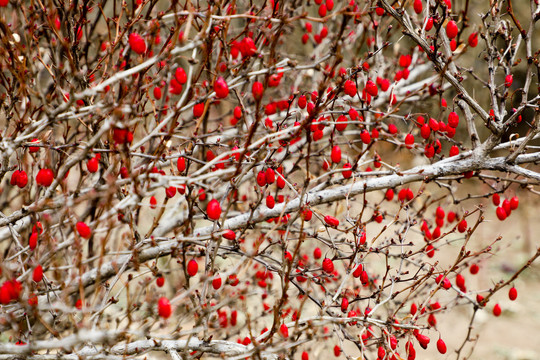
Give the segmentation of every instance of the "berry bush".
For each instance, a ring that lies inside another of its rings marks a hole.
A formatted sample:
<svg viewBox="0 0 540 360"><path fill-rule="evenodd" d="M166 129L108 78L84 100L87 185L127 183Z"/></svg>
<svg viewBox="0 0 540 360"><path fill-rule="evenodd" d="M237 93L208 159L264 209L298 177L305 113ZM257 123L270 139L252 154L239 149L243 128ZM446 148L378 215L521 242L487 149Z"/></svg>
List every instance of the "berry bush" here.
<svg viewBox="0 0 540 360"><path fill-rule="evenodd" d="M100 359L149 358L311 359L329 357L388 360L425 358L421 349L434 348L441 357L468 358L479 338L474 326L477 312L489 312L493 322L505 309L496 303L502 299L519 300L515 281L540 254L535 250L507 276L493 279L491 288L471 288L469 279L486 269L491 259L506 248L504 234L480 245L476 231L491 222L508 221L520 205L520 195L538 195L540 118L538 87L538 40L533 36L540 13L539 1L496 0L477 2L466 0L318 0L54 1L0 0L0 249L0 359ZM436 322L460 308L469 309L470 326L457 330L460 345L451 347Z"/></svg>

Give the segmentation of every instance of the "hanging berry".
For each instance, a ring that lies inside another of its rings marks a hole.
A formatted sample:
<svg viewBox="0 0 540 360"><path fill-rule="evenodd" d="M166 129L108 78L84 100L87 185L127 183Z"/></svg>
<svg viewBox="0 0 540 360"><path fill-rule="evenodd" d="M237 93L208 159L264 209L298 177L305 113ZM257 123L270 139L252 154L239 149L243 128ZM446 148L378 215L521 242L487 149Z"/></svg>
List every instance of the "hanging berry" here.
<svg viewBox="0 0 540 360"><path fill-rule="evenodd" d="M212 199L208 204L206 209L208 217L212 220L218 220L220 217L222 212L220 203L215 199Z"/></svg>

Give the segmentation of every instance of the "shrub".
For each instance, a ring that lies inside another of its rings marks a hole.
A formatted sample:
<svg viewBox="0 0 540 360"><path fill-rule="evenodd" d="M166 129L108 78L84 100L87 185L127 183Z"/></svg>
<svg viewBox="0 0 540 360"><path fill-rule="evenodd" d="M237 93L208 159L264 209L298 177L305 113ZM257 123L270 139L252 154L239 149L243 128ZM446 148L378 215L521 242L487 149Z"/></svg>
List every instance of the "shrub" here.
<svg viewBox="0 0 540 360"><path fill-rule="evenodd" d="M473 350L477 333L464 328L462 346L454 348L437 329L438 316L462 305L471 309L471 324L486 305L496 317L505 309L489 300L507 291L512 301L518 297L513 281L540 255L539 251L488 290L473 289L466 280L483 269L504 238L498 237L485 247L474 240L487 218L510 222L520 196L540 181L534 165L540 160L534 141L538 138L537 54L532 54L534 19L518 18L510 1L479 5L422 0L391 6L391 1L223 1L159 2L138 0L129 2L1 2L0 163L2 214L0 218L1 262L1 352L7 358L40 358L46 349L54 358L143 356L150 351L166 352L173 358L313 358L314 349L329 354L384 359L414 358L432 342L440 352ZM531 2L531 14L538 14L538 2Z"/></svg>

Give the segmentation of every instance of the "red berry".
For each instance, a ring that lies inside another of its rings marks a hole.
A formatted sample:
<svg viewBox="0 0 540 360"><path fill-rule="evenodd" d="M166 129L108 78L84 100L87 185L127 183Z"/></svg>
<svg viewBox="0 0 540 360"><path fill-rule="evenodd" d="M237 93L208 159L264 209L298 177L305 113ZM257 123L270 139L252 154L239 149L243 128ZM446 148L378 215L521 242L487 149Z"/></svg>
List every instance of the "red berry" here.
<svg viewBox="0 0 540 360"><path fill-rule="evenodd" d="M349 305L349 302L347 298L345 297L342 298L341 307L341 311L345 313L346 312Z"/></svg>
<svg viewBox="0 0 540 360"><path fill-rule="evenodd" d="M283 189L285 186L285 180L281 174L278 174L277 180L276 184L279 189Z"/></svg>
<svg viewBox="0 0 540 360"><path fill-rule="evenodd" d="M229 89L227 84L223 77L218 77L214 84L214 91L216 94L216 98L221 99L227 97L229 93Z"/></svg>
<svg viewBox="0 0 540 360"><path fill-rule="evenodd" d="M29 247L32 251L33 250L37 247L38 233L36 232L32 232L31 236L29 238Z"/></svg>
<svg viewBox="0 0 540 360"><path fill-rule="evenodd" d="M396 349L397 345L398 342L396 337L393 335L391 335L389 339L389 344L391 349L394 350Z"/></svg>
<svg viewBox="0 0 540 360"><path fill-rule="evenodd" d="M383 346L379 346L378 348L377 355L379 360L383 360L385 358L386 354L386 352Z"/></svg>
<svg viewBox="0 0 540 360"><path fill-rule="evenodd" d="M470 273L474 275L477 274L479 270L479 266L476 264L472 264L470 267Z"/></svg>
<svg viewBox="0 0 540 360"><path fill-rule="evenodd" d="M435 154L435 149L433 145L431 144L427 144L424 151L426 157L429 158L433 158L433 157Z"/></svg>
<svg viewBox="0 0 540 360"><path fill-rule="evenodd" d="M186 168L186 162L184 157L179 157L177 160L177 167L178 171L182 173Z"/></svg>
<svg viewBox="0 0 540 360"><path fill-rule="evenodd" d="M180 67L178 67L175 72L175 78L179 83L183 85L184 84L187 82L187 75L184 69Z"/></svg>
<svg viewBox="0 0 540 360"><path fill-rule="evenodd" d="M426 31L430 31L433 27L433 19L434 18L430 17L426 20L426 24L425 29Z"/></svg>
<svg viewBox="0 0 540 360"><path fill-rule="evenodd" d="M504 208L502 207L497 207L496 212L497 218L502 221L503 221L507 218L507 214Z"/></svg>
<svg viewBox="0 0 540 360"><path fill-rule="evenodd" d="M335 268L332 260L328 258L325 258L323 261L322 265L323 271L329 274L333 273Z"/></svg>
<svg viewBox="0 0 540 360"><path fill-rule="evenodd" d="M345 94L351 97L354 97L357 93L357 88L355 82L351 80L346 80L343 86L343 87Z"/></svg>
<svg viewBox="0 0 540 360"><path fill-rule="evenodd" d="M259 100L262 98L264 89L263 86L264 85L260 82L257 81L253 83L252 88L252 93L253 97L257 100Z"/></svg>
<svg viewBox="0 0 540 360"><path fill-rule="evenodd" d="M436 217L439 218L443 218L445 217L445 213L442 207L438 206L440 207L437 207L436 212Z"/></svg>
<svg viewBox="0 0 540 360"><path fill-rule="evenodd" d="M507 88L511 87L511 86L513 82L513 76L514 75L510 74L505 77L505 84L504 84Z"/></svg>
<svg viewBox="0 0 540 360"><path fill-rule="evenodd" d="M257 48L254 41L251 37L247 37L243 38L240 44L240 51L242 55L243 58L245 58L253 56L257 53Z"/></svg>
<svg viewBox="0 0 540 360"><path fill-rule="evenodd" d="M417 334L416 337L420 345L423 349L427 349L428 345L430 341L430 339L428 336L421 334Z"/></svg>
<svg viewBox="0 0 540 360"><path fill-rule="evenodd" d="M450 149L449 151L449 155L450 157L457 156L459 153L459 147L458 149L457 145L453 145Z"/></svg>
<svg viewBox="0 0 540 360"><path fill-rule="evenodd" d="M329 11L332 11L334 6L334 1L332 0L326 0L326 6Z"/></svg>
<svg viewBox="0 0 540 360"><path fill-rule="evenodd" d="M353 275L355 278L359 278L361 275L363 271L363 267L360 263L360 266L359 264L355 270L354 269Z"/></svg>
<svg viewBox="0 0 540 360"><path fill-rule="evenodd" d="M130 47L134 52L138 54L142 54L146 52L147 48L145 41L139 34L135 33L131 33L129 36L129 43Z"/></svg>
<svg viewBox="0 0 540 360"><path fill-rule="evenodd" d="M448 116L448 125L453 128L457 128L457 127L459 123L459 117L456 112L451 112Z"/></svg>
<svg viewBox="0 0 540 360"><path fill-rule="evenodd" d="M502 310L501 309L500 305L498 304L496 304L493 308L493 313L496 317L500 316Z"/></svg>
<svg viewBox="0 0 540 360"><path fill-rule="evenodd" d="M503 202L501 207L503 208L506 213L507 216L510 216L512 210L510 205L510 201L507 199L506 198Z"/></svg>
<svg viewBox="0 0 540 360"><path fill-rule="evenodd" d="M23 188L27 185L28 181L28 177L26 172L23 170L21 170L18 175L17 180L17 186L22 189Z"/></svg>
<svg viewBox="0 0 540 360"><path fill-rule="evenodd" d="M205 103L203 102L202 102L195 104L193 107L193 115L196 119L197 118L203 115L205 107Z"/></svg>
<svg viewBox="0 0 540 360"><path fill-rule="evenodd" d="M390 85L390 81L387 79L381 79L379 85L382 91L385 92L387 91Z"/></svg>
<svg viewBox="0 0 540 360"><path fill-rule="evenodd" d="M12 299L11 296L10 285L9 287L8 282L5 282L0 288L0 303L4 305L5 305L9 304Z"/></svg>
<svg viewBox="0 0 540 360"><path fill-rule="evenodd" d="M275 205L275 201L273 196L272 195L268 195L266 198L266 205L269 209L273 209Z"/></svg>
<svg viewBox="0 0 540 360"><path fill-rule="evenodd" d="M413 191L409 188L407 188L406 191L406 199L409 201L413 199L414 198L414 194Z"/></svg>
<svg viewBox="0 0 540 360"><path fill-rule="evenodd" d="M339 146L337 145L335 145L332 149L331 154L331 158L332 162L337 163L339 163L341 160L341 150Z"/></svg>
<svg viewBox="0 0 540 360"><path fill-rule="evenodd" d="M459 232L462 233L466 231L467 229L467 222L464 218L458 225L458 227L457 227Z"/></svg>
<svg viewBox="0 0 540 360"><path fill-rule="evenodd" d="M113 138L114 142L118 144L131 143L133 136L132 132L126 129L116 128L113 131Z"/></svg>
<svg viewBox="0 0 540 360"><path fill-rule="evenodd" d="M509 299L512 301L516 300L518 293L517 294L517 289L514 287L512 287L509 291Z"/></svg>
<svg viewBox="0 0 540 360"><path fill-rule="evenodd" d="M414 360L416 357L416 352L412 343L410 341L406 343L406 350L408 354L407 360Z"/></svg>
<svg viewBox="0 0 540 360"><path fill-rule="evenodd" d="M404 141L407 148L411 149L413 147L415 140L413 135L411 134L407 134Z"/></svg>
<svg viewBox="0 0 540 360"><path fill-rule="evenodd" d="M363 143L365 144L369 144L371 142L371 138L369 132L365 130L362 130L360 137Z"/></svg>
<svg viewBox="0 0 540 360"><path fill-rule="evenodd" d="M182 84L181 84L174 78L170 80L169 92L175 95L177 95L181 93L183 88Z"/></svg>
<svg viewBox="0 0 540 360"><path fill-rule="evenodd" d="M478 33L476 32L472 32L474 33L471 33L468 39L468 42L469 46L474 48L475 47L478 45Z"/></svg>
<svg viewBox="0 0 540 360"><path fill-rule="evenodd" d="M176 192L176 188L173 186L171 186L165 189L165 193L167 198L173 198L175 196Z"/></svg>
<svg viewBox="0 0 540 360"><path fill-rule="evenodd" d="M516 196L515 196L510 199L510 209L512 210L516 210L518 208L519 204L519 198Z"/></svg>
<svg viewBox="0 0 540 360"><path fill-rule="evenodd" d="M330 226L335 227L339 226L339 220L332 216L328 215L324 217L324 219L325 223Z"/></svg>
<svg viewBox="0 0 540 360"><path fill-rule="evenodd" d="M465 287L465 279L463 275L459 274L456 277L456 286L460 288L460 289Z"/></svg>
<svg viewBox="0 0 540 360"><path fill-rule="evenodd" d="M341 353L341 348L337 345L335 345L334 348L334 355L337 357L339 357Z"/></svg>
<svg viewBox="0 0 540 360"><path fill-rule="evenodd" d="M54 177L52 170L47 168L45 168L39 170L37 175L36 176L36 183L39 185L46 187L50 186L52 184Z"/></svg>
<svg viewBox="0 0 540 360"><path fill-rule="evenodd" d="M165 297L161 297L158 301L158 313L160 317L165 318L169 318L172 312L171 306L169 300Z"/></svg>
<svg viewBox="0 0 540 360"><path fill-rule="evenodd" d="M298 106L302 109L304 109L305 108L307 104L307 100L305 95L301 95L298 99Z"/></svg>
<svg viewBox="0 0 540 360"><path fill-rule="evenodd" d="M240 119L242 116L242 108L240 106L236 106L234 109L233 114L236 119Z"/></svg>
<svg viewBox="0 0 540 360"><path fill-rule="evenodd" d="M163 287L165 282L165 279L161 276L159 276L156 280L156 285L159 287Z"/></svg>
<svg viewBox="0 0 540 360"><path fill-rule="evenodd" d="M385 199L388 201L392 201L394 197L394 190L392 189L387 189L386 193L385 194Z"/></svg>
<svg viewBox="0 0 540 360"><path fill-rule="evenodd" d="M214 289L214 290L218 290L221 286L222 284L222 280L220 275L216 275L212 281L212 285Z"/></svg>
<svg viewBox="0 0 540 360"><path fill-rule="evenodd" d="M91 229L88 226L88 225L83 222L78 222L76 225L77 232L78 232L81 237L87 239L91 237L92 233Z"/></svg>
<svg viewBox="0 0 540 360"><path fill-rule="evenodd" d="M155 88L154 86L153 93L154 97L156 100L160 100L162 96L162 93L161 88L160 88L156 86Z"/></svg>
<svg viewBox="0 0 540 360"><path fill-rule="evenodd" d="M412 56L409 54L405 55L401 55L399 59L399 65L404 68L408 68L411 64L412 60Z"/></svg>
<svg viewBox="0 0 540 360"><path fill-rule="evenodd" d="M348 112L350 118L354 121L358 119L359 115L357 111L353 108L350 108ZM361 121L363 121L362 117L360 120Z"/></svg>
<svg viewBox="0 0 540 360"><path fill-rule="evenodd" d="M429 126L432 131L437 132L439 129L439 122L432 118L430 118L428 122Z"/></svg>
<svg viewBox="0 0 540 360"><path fill-rule="evenodd" d="M446 33L449 39L453 39L457 36L458 32L458 28L456 23L452 20L450 20L447 25L446 28Z"/></svg>
<svg viewBox="0 0 540 360"><path fill-rule="evenodd" d="M191 277L195 276L197 274L198 270L198 264L196 260L192 259L188 262L187 267L187 274Z"/></svg>
<svg viewBox="0 0 540 360"><path fill-rule="evenodd" d="M313 253L314 258L316 259L320 259L322 256L322 250L319 247L315 248L315 249Z"/></svg>
<svg viewBox="0 0 540 360"><path fill-rule="evenodd" d="M218 220L220 217L222 212L220 203L215 199L212 199L208 204L206 209L208 217L212 220Z"/></svg>
<svg viewBox="0 0 540 360"><path fill-rule="evenodd" d="M376 85L372 80L368 80L366 84L365 88L368 94L374 97L378 95L378 89Z"/></svg>
<svg viewBox="0 0 540 360"><path fill-rule="evenodd" d="M301 356L301 360L309 360L309 354L305 351L303 351Z"/></svg>
<svg viewBox="0 0 540 360"><path fill-rule="evenodd" d="M151 196L150 201L149 201L151 209L155 209L157 204L157 201L155 197L153 196Z"/></svg>
<svg viewBox="0 0 540 360"><path fill-rule="evenodd" d="M352 175L352 170L346 170L342 172L342 174L345 179L349 179ZM345 163L343 167L345 169L350 169L352 167L350 163Z"/></svg>
<svg viewBox="0 0 540 360"><path fill-rule="evenodd" d="M484 299L484 297L482 295L478 294L476 296L476 300L481 306L485 306L485 304L480 304Z"/></svg>
<svg viewBox="0 0 540 360"><path fill-rule="evenodd" d="M457 47L457 43L456 39L452 39L450 42L450 47L451 51L455 51Z"/></svg>
<svg viewBox="0 0 540 360"><path fill-rule="evenodd" d="M129 177L129 172L127 168L128 167L121 167L120 171L120 175L122 179L125 179Z"/></svg>
<svg viewBox="0 0 540 360"><path fill-rule="evenodd" d="M326 159L324 159L323 162L322 166L323 170L328 171L328 170L330 167L331 166L329 161Z"/></svg>
<svg viewBox="0 0 540 360"><path fill-rule="evenodd" d="M447 349L445 342L441 339L440 338L437 342L437 348L439 352L439 353L444 354L446 353Z"/></svg>
<svg viewBox="0 0 540 360"><path fill-rule="evenodd" d="M15 170L12 174L10 181L10 185L14 186L17 185L20 172L20 170Z"/></svg>
<svg viewBox="0 0 540 360"><path fill-rule="evenodd" d="M275 182L275 171L271 168L267 168L265 174L266 183L269 184L271 184Z"/></svg>
<svg viewBox="0 0 540 360"><path fill-rule="evenodd" d="M285 338L286 338L290 335L289 334L288 328L286 324L282 324L280 327L279 331L281 335Z"/></svg>
<svg viewBox="0 0 540 360"><path fill-rule="evenodd" d="M37 282L38 284L43 278L43 269L41 265L39 265L34 269L32 277L33 281Z"/></svg>
<svg viewBox="0 0 540 360"><path fill-rule="evenodd" d="M257 183L260 187L264 187L266 184L266 173L264 171L260 171L258 174L256 179Z"/></svg>
<svg viewBox="0 0 540 360"><path fill-rule="evenodd" d="M423 9L422 2L421 0L414 0L413 7L416 14L420 14L421 13Z"/></svg>
<svg viewBox="0 0 540 360"><path fill-rule="evenodd" d="M426 247L425 251L428 256L428 257L432 258L435 254L435 250L433 246L433 245L430 244Z"/></svg>
<svg viewBox="0 0 540 360"><path fill-rule="evenodd" d="M401 189L398 194L398 200L401 202L405 201L407 197L407 190L409 189L404 189L406 188L402 189Z"/></svg>
<svg viewBox="0 0 540 360"><path fill-rule="evenodd" d="M90 173L96 173L98 170L99 166L99 162L97 158L95 157L94 157L87 161L87 168Z"/></svg>
<svg viewBox="0 0 540 360"><path fill-rule="evenodd" d="M324 3L319 6L318 13L320 17L325 17L327 13L327 9L326 4L325 5Z"/></svg>
<svg viewBox="0 0 540 360"><path fill-rule="evenodd" d="M229 229L227 231L226 229L222 236L226 239L231 241L236 239L236 235L234 231Z"/></svg>
<svg viewBox="0 0 540 360"><path fill-rule="evenodd" d="M431 133L431 129L428 124L423 124L421 128L421 137L425 139L428 139Z"/></svg>

